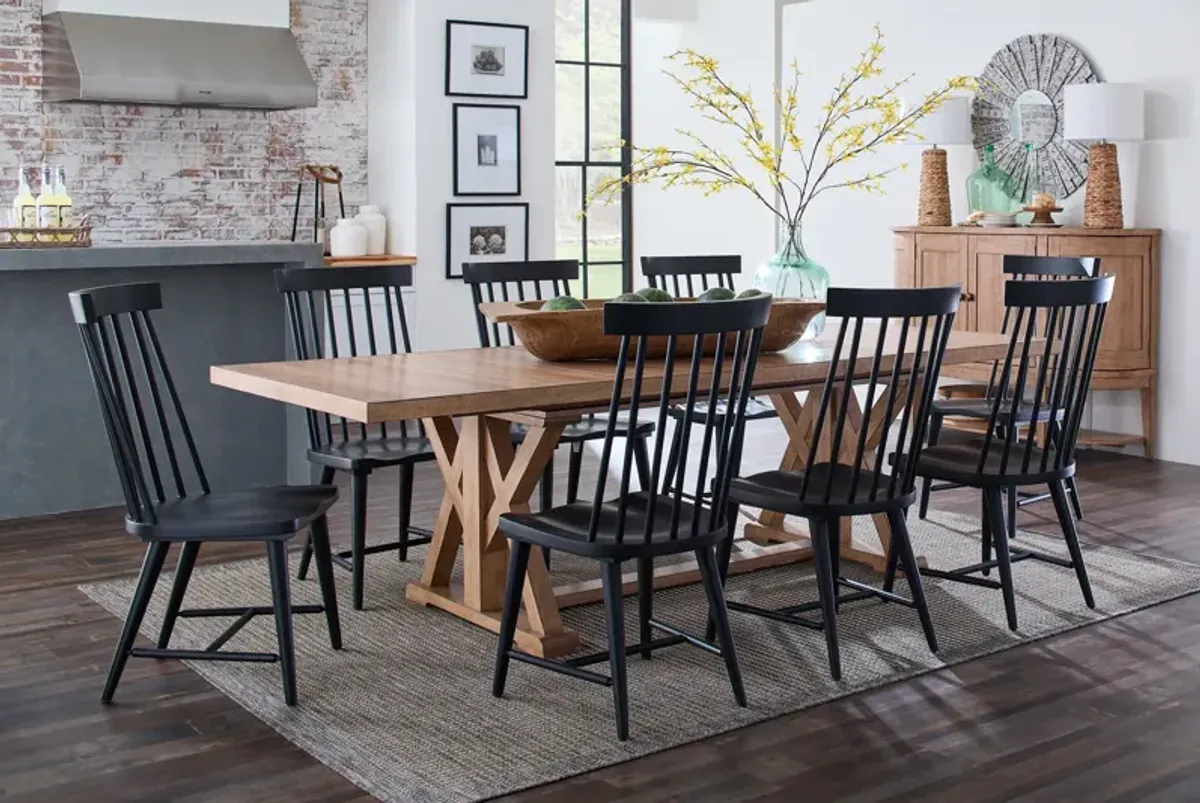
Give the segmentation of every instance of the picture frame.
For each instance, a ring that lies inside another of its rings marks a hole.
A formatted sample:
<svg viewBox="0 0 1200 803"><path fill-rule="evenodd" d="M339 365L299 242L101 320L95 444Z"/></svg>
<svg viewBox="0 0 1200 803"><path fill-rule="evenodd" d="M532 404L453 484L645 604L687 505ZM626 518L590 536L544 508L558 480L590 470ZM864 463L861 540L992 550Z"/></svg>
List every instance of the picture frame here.
<svg viewBox="0 0 1200 803"><path fill-rule="evenodd" d="M521 174L521 108L515 105L492 105L461 103L453 105L453 169L454 195L462 197L520 196L522 187Z"/></svg>
<svg viewBox="0 0 1200 803"><path fill-rule="evenodd" d="M529 39L529 26L459 20L446 20L446 38L445 95L461 97L528 98Z"/></svg>
<svg viewBox="0 0 1200 803"><path fill-rule="evenodd" d="M530 223L529 202L492 202L488 203L447 203L446 275L447 279L462 279L462 264L468 262L501 262L524 261L529 259Z"/></svg>

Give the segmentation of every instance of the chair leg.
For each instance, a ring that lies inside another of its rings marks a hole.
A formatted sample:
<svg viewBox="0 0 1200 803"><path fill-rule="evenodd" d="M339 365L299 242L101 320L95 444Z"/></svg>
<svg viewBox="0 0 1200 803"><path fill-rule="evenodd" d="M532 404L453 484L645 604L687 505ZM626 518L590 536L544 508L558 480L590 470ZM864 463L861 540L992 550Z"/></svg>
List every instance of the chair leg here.
<svg viewBox="0 0 1200 803"><path fill-rule="evenodd" d="M114 654L101 698L102 703L111 703L118 684L137 636L169 550L169 544L165 542L158 542L148 545L136 588Z"/></svg>
<svg viewBox="0 0 1200 803"><path fill-rule="evenodd" d="M838 582L841 576L840 569L840 554L841 548L840 529L840 518L832 518L826 521L825 526L828 537L832 573L835 593L834 598L835 605L840 611L840 596Z"/></svg>
<svg viewBox="0 0 1200 803"><path fill-rule="evenodd" d="M738 516L739 506L735 504L728 504L727 509L727 535L714 549L717 564L719 580L723 591L727 583L728 573L736 531ZM706 628L705 640L712 642L716 639L716 624L710 612Z"/></svg>
<svg viewBox="0 0 1200 803"><path fill-rule="evenodd" d="M287 547L284 541L269 541L267 545L267 549L274 610L284 691L284 699L287 706L295 706L297 699L293 622L287 565Z"/></svg>
<svg viewBox="0 0 1200 803"><path fill-rule="evenodd" d="M1076 519L1082 521L1084 517L1083 510L1075 476L1064 480L1064 485L1070 500Z"/></svg>
<svg viewBox="0 0 1200 803"><path fill-rule="evenodd" d="M352 605L355 610L362 610L364 606L366 529L368 480L369 474L364 472L352 473L351 559L352 563Z"/></svg>
<svg viewBox="0 0 1200 803"><path fill-rule="evenodd" d="M882 589L889 593L893 592L899 562L900 554L894 534L889 543L888 550L888 559L885 570Z"/></svg>
<svg viewBox="0 0 1200 803"><path fill-rule="evenodd" d="M606 562L603 567L603 592L608 624L610 673L612 684L617 733L619 741L627 741L629 737L628 692L627 686L624 620L622 588L622 570L620 562Z"/></svg>
<svg viewBox="0 0 1200 803"><path fill-rule="evenodd" d="M1050 490L1063 533L1086 605L1090 609L1095 609L1094 599L1078 540L1075 522L1071 515L1066 494L1061 484L1057 483L1050 483Z"/></svg>
<svg viewBox="0 0 1200 803"><path fill-rule="evenodd" d="M653 558L643 558L638 560L638 604L639 626L639 640L641 644L648 644L653 637L650 621L653 615L654 571ZM652 650L647 647L640 651L641 659L646 660L652 659Z"/></svg>
<svg viewBox="0 0 1200 803"><path fill-rule="evenodd" d="M399 547L398 552L399 562L407 562L410 531L412 501L414 478L414 466L408 463L399 465L399 486L398 535Z"/></svg>
<svg viewBox="0 0 1200 803"><path fill-rule="evenodd" d="M167 648L183 602L200 546L200 542L187 542L183 545L176 569L171 592L165 614L157 645L160 650Z"/></svg>
<svg viewBox="0 0 1200 803"><path fill-rule="evenodd" d="M310 537L315 551L316 567L332 649L339 651L342 647L342 638L332 559L331 547L328 530L327 518L323 516L310 524Z"/></svg>
<svg viewBox="0 0 1200 803"><path fill-rule="evenodd" d="M570 443L567 485L567 504L573 504L577 502L582 468L582 462L585 446L583 442Z"/></svg>
<svg viewBox="0 0 1200 803"><path fill-rule="evenodd" d="M313 556L313 547L310 535L306 534L304 537L304 546L297 574L297 579L304 580L307 578L308 569ZM323 467L319 485L332 485L336 471L330 467Z"/></svg>
<svg viewBox="0 0 1200 803"><path fill-rule="evenodd" d="M638 477L640 490L647 491L651 489L652 475L646 437L635 437L630 439L630 446L634 451L635 465Z"/></svg>
<svg viewBox="0 0 1200 803"><path fill-rule="evenodd" d="M981 492L981 516L982 524L981 551L981 562L986 563L990 562L992 558L992 547L993 541L991 521L988 511L987 504L986 492ZM983 576L990 576L991 568L985 568L980 571Z"/></svg>
<svg viewBox="0 0 1200 803"><path fill-rule="evenodd" d="M990 518L992 538L994 544L1003 593L1007 622L1010 630L1016 631L1018 628L1015 603L1015 597L1006 524L1004 520L1002 491L998 489L989 489L986 493L986 508Z"/></svg>
<svg viewBox="0 0 1200 803"><path fill-rule="evenodd" d="M554 505L553 499L554 481L554 457L552 453L540 481L540 499L541 511L550 510ZM543 548L542 552L545 565L547 569L551 568L551 550Z"/></svg>
<svg viewBox="0 0 1200 803"><path fill-rule="evenodd" d="M812 543L815 555L820 601L823 619L823 628L827 644L828 657L832 679L838 682L841 678L841 669L837 627L837 607L835 599L837 588L833 574L830 539L837 537L837 533L830 533L827 529L824 521L810 520L810 531L813 536Z"/></svg>
<svg viewBox="0 0 1200 803"><path fill-rule="evenodd" d="M531 548L530 544L524 542L510 541L510 555L506 588L496 660L494 671L492 692L495 697L503 697L510 660L510 651L513 646L521 604L521 600Z"/></svg>
<svg viewBox="0 0 1200 803"><path fill-rule="evenodd" d="M1018 489L1015 487L1008 489L1006 497L1007 509L1006 521L1007 529L1007 534L1010 542L1016 539L1017 531L1018 498L1019 496Z"/></svg>
<svg viewBox="0 0 1200 803"><path fill-rule="evenodd" d="M297 579L302 581L307 579L308 572L313 556L314 550L310 535L306 534L303 538L304 544L297 572Z"/></svg>
<svg viewBox="0 0 1200 803"><path fill-rule="evenodd" d="M670 492L674 486L676 472L680 465L680 457L679 453L682 436L682 428L688 425L685 421L676 420L671 445L668 451L666 464L664 469L662 482L663 482L662 490L664 494Z"/></svg>
<svg viewBox="0 0 1200 803"><path fill-rule="evenodd" d="M927 518L928 510L932 488L932 479L925 477L922 484L919 508L919 517L923 520ZM932 412L929 423L928 442L929 446L934 446L938 444L943 421L943 416Z"/></svg>
<svg viewBox="0 0 1200 803"><path fill-rule="evenodd" d="M931 652L938 653L938 644L927 602L919 566L913 551L905 517L900 512L890 512L888 516L891 532L892 550L899 555L899 559L903 564L907 583Z"/></svg>
<svg viewBox="0 0 1200 803"><path fill-rule="evenodd" d="M696 551L696 556L708 600L710 620L715 626L717 643L724 659L736 702L741 707L747 707L747 700L730 626L724 593L716 558L716 546Z"/></svg>
<svg viewBox="0 0 1200 803"><path fill-rule="evenodd" d="M553 498L554 480L554 456L552 455L547 463L540 480L540 510L544 512L550 509L554 506Z"/></svg>

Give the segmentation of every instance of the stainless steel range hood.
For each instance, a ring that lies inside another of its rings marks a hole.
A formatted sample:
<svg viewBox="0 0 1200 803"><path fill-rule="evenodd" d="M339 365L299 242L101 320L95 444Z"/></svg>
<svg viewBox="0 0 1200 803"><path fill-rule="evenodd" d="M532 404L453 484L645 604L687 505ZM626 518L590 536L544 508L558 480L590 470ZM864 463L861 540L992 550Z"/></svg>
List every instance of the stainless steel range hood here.
<svg viewBox="0 0 1200 803"><path fill-rule="evenodd" d="M263 109L274 110L317 106L317 88L290 29L65 12L44 15L43 66L43 91L46 102L92 102Z"/></svg>

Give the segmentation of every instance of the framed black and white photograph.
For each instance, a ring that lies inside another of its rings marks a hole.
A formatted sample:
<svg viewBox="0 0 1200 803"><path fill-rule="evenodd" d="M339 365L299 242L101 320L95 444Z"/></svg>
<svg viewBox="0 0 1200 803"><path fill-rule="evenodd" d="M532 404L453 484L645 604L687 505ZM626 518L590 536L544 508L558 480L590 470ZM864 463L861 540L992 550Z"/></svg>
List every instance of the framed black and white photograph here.
<svg viewBox="0 0 1200 803"><path fill-rule="evenodd" d="M453 108L454 171L454 195L459 196L515 196L521 194L520 133L520 107L513 105L500 106L471 104L455 104Z"/></svg>
<svg viewBox="0 0 1200 803"><path fill-rule="evenodd" d="M462 278L462 265L467 262L504 262L529 260L529 203L504 203L447 204L447 257L446 276L451 279Z"/></svg>
<svg viewBox="0 0 1200 803"><path fill-rule="evenodd" d="M449 20L447 24L446 94L452 96L481 97L528 98L528 73L529 27L496 23Z"/></svg>

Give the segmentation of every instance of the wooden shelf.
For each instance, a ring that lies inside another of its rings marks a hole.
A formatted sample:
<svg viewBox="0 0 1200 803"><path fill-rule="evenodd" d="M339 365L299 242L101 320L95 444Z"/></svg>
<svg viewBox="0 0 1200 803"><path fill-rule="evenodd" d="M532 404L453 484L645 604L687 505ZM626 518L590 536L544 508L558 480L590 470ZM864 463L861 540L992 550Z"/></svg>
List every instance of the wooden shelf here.
<svg viewBox="0 0 1200 803"><path fill-rule="evenodd" d="M324 257L324 263L326 267L356 267L379 266L412 266L417 264L418 260L416 256L394 255L379 255L347 258Z"/></svg>
<svg viewBox="0 0 1200 803"><path fill-rule="evenodd" d="M1077 443L1081 447L1093 447L1124 448L1130 446L1145 446L1145 437L1139 434L1130 434L1114 433L1095 430L1081 429ZM947 429L974 435L984 435L986 431L986 421L974 419L953 417L946 417L943 426Z"/></svg>
<svg viewBox="0 0 1200 803"><path fill-rule="evenodd" d="M1092 447L1106 447L1121 448L1132 445L1145 446L1145 436L1138 434L1131 434L1113 433L1094 430L1081 429L1078 440L1078 445Z"/></svg>

